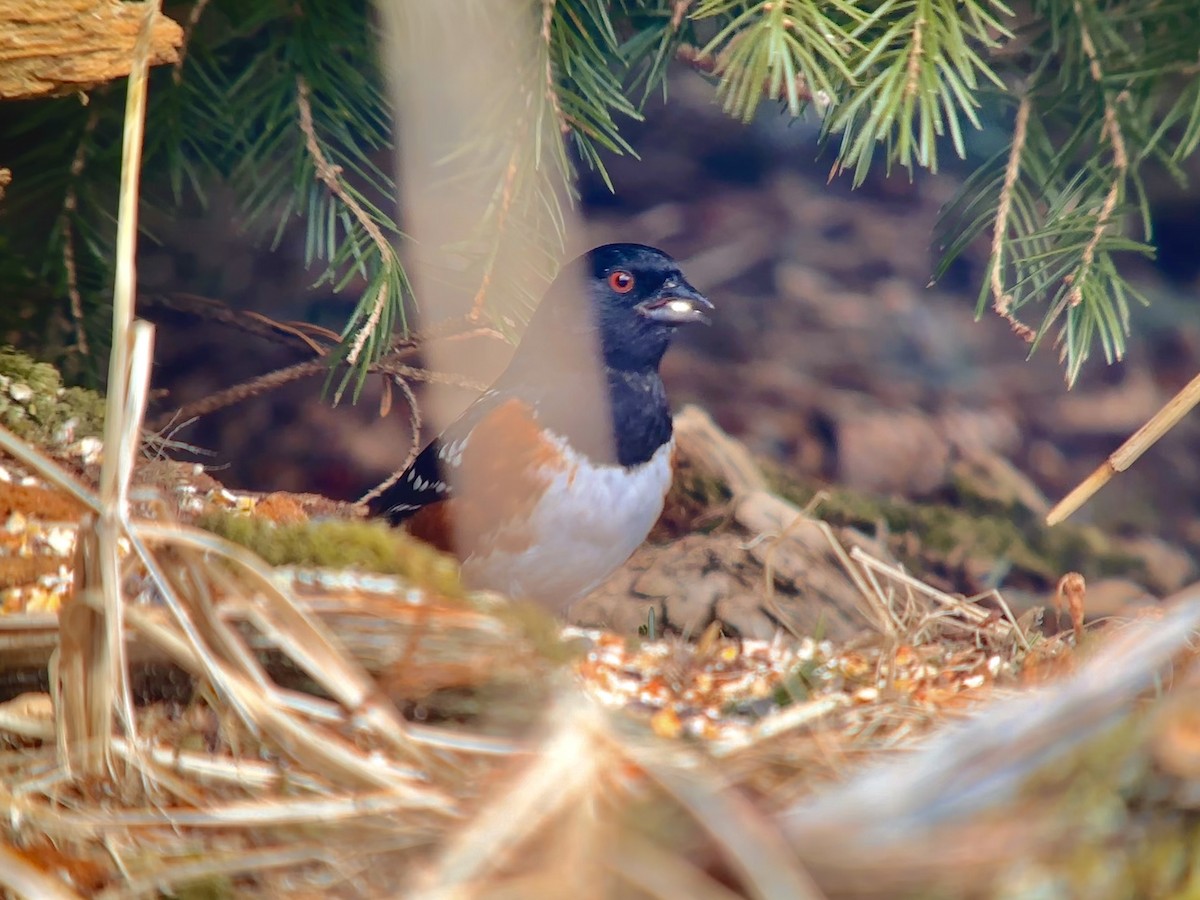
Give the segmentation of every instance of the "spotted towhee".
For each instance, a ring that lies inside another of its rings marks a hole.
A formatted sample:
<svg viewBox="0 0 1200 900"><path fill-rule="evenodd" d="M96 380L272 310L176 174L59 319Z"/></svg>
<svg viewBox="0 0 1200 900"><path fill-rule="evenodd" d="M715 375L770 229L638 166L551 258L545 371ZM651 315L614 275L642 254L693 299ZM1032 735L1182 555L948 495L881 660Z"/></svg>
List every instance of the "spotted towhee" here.
<svg viewBox="0 0 1200 900"><path fill-rule="evenodd" d="M493 386L452 423L374 503L373 510L461 559L466 582L561 609L593 589L632 554L659 517L672 477L672 418L658 366L678 325L706 321L712 304L687 282L674 260L657 249L635 243L601 245L563 269L536 311L510 365Z"/></svg>

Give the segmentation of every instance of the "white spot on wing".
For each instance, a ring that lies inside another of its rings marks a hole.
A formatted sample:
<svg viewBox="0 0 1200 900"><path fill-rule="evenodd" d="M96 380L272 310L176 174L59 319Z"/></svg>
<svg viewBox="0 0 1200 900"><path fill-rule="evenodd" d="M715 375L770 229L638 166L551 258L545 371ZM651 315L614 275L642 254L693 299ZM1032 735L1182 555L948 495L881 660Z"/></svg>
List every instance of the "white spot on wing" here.
<svg viewBox="0 0 1200 900"><path fill-rule="evenodd" d="M462 457L469 438L463 438L442 445L439 450L438 455L439 460L450 466L459 466L462 461Z"/></svg>

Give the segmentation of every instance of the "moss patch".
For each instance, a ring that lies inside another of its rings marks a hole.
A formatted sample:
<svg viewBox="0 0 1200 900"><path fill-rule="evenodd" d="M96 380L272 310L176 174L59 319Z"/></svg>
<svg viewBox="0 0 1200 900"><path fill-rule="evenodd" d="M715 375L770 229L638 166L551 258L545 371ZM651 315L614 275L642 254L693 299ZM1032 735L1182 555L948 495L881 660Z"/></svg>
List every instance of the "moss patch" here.
<svg viewBox="0 0 1200 900"><path fill-rule="evenodd" d="M29 356L10 347L0 347L0 423L20 437L36 445L45 446L60 442L69 436L75 438L100 435L103 426L104 398L96 392L80 388L63 386L61 376L53 366L35 361Z"/></svg>
<svg viewBox="0 0 1200 900"><path fill-rule="evenodd" d="M336 569L354 569L382 574L399 575L418 585L451 596L464 596L457 564L453 559L404 533L379 522L313 521L295 524L277 524L252 516L224 511L212 511L198 517L196 525L251 550L272 565L311 566Z"/></svg>
<svg viewBox="0 0 1200 900"><path fill-rule="evenodd" d="M901 499L873 497L845 490L819 487L774 470L770 475L773 490L799 506L806 506L820 490L826 494L814 513L831 524L856 528L871 533L883 529L891 534L893 548L904 563L927 565L932 557L941 560L947 568L977 573L1006 565L1011 569L1006 581L1024 581L1030 586L1045 588L1067 571L1079 571L1090 578L1117 575L1143 580L1146 574L1144 560L1122 552L1097 528L1066 525L1047 528L1025 507L995 503L980 497L956 496L951 502L917 503Z"/></svg>

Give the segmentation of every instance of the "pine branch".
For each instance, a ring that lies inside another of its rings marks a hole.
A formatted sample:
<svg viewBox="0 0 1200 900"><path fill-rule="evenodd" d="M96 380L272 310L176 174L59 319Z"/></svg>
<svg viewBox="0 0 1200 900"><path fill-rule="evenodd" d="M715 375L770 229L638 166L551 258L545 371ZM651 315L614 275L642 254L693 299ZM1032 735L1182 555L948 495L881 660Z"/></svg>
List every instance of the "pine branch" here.
<svg viewBox="0 0 1200 900"><path fill-rule="evenodd" d="M998 47L1000 40L1012 36L1001 20L1013 13L998 0L913 0L882 4L849 35L863 50L853 58L854 91L844 102L834 104L824 122L826 135L842 134L837 163L840 169L853 169L855 185L863 181L873 161L877 145L886 147L886 165L899 164L911 172L916 166L937 171L939 144L947 135L957 156L966 157L962 120L980 129L978 94L984 82L1003 89L1003 82L979 51Z"/></svg>
<svg viewBox="0 0 1200 900"><path fill-rule="evenodd" d="M717 92L727 111L749 122L765 97L784 102L791 116L801 115L809 99L818 96L826 103L834 103L854 81L852 55L863 49L854 32L866 19L855 5L840 0L818 3L813 0L767 0L746 4L732 0L700 0L691 17L696 20L718 19L723 25L697 55L716 59L714 70L721 74Z"/></svg>
<svg viewBox="0 0 1200 900"><path fill-rule="evenodd" d="M79 353L85 356L90 353L84 320L83 303L79 288L79 279L75 253L75 242L72 226L73 219L78 211L78 198L76 182L83 171L87 161L88 139L98 124L99 116L94 110L89 116L69 169L70 176L59 222L62 246L63 269L66 290L69 298L71 316L75 331L76 347Z"/></svg>
<svg viewBox="0 0 1200 900"><path fill-rule="evenodd" d="M964 185L959 199L947 209L939 230L952 237L945 245L945 265L987 229L992 228L991 251L979 308L990 294L993 307L1027 340L1030 332L1015 316L1024 307L1041 310L1033 344L1053 332L1071 384L1097 344L1110 363L1123 357L1133 303L1146 301L1121 272L1120 258L1127 254L1152 255L1149 202L1142 184L1142 167L1154 163L1182 182L1181 152L1194 152L1200 133L1200 88L1195 53L1163 36L1184 32L1193 24L1185 4L1109 3L1102 9L1078 0L1042 0L1024 52L1009 63L1024 83L1008 155L985 164ZM1141 235L1128 236L1139 223Z"/></svg>
<svg viewBox="0 0 1200 900"><path fill-rule="evenodd" d="M1159 169L1184 185L1190 159L1200 147L1200 68L1194 3L1183 0L1032 0L1019 20L1000 0L529 0L514 7L479 3L470 14L494 16L496 38L537 48L521 60L520 91L506 93L479 72L480 117L462 146L447 149L460 178L485 200L478 222L447 247L426 247L471 302L471 314L512 334L552 277L565 241L564 213L579 163L603 170L608 154L634 152L623 133L677 58L714 79L726 110L747 121L772 100L796 117L812 109L856 184L877 164L937 170L941 153L968 154L970 131L1012 106L1011 138L1005 151L978 167L943 220L945 264L984 235L988 261L980 286L980 311L989 306L1034 346L1052 332L1072 381L1095 344L1110 360L1122 357L1136 293L1120 270L1123 255L1152 253L1146 173ZM212 183L232 185L248 232L276 245L293 222L303 221L306 260L317 283L358 296L329 369L346 374L334 396L362 378L405 334L414 297L396 249L404 238L390 208L398 192L387 164L393 128L366 1L195 0L187 15L181 61L151 85L142 205L167 216L190 196L202 201ZM94 91L86 110L67 100L32 107L27 122L38 157L9 162L15 175L0 236L1 263L20 283L35 280L69 312L71 345L102 354L111 268L121 91ZM12 227L39 203L50 219L38 230ZM453 45L455 16L444 16L445 39Z"/></svg>
<svg viewBox="0 0 1200 900"><path fill-rule="evenodd" d="M314 166L316 177L349 212L370 238L376 248L382 269L400 270L400 264L391 245L376 222L365 210L342 180L343 168L329 162L316 135L310 99L310 89L303 76L296 76L297 102L300 118L300 129L304 136L306 148ZM381 284L370 305L370 310L363 325L359 330L346 356L347 362L352 366L357 365L365 343L372 334L378 332L388 301L387 281Z"/></svg>

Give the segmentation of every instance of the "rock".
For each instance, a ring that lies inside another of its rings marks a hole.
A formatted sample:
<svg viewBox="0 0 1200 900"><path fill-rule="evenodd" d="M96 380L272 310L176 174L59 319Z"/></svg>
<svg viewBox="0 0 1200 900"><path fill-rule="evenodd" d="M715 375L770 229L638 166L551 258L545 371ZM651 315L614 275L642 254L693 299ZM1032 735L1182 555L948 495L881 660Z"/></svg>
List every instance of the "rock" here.
<svg viewBox="0 0 1200 900"><path fill-rule="evenodd" d="M634 595L644 598L654 598L659 599L671 596L678 589L677 580L655 568L651 568L642 572L634 578L630 590Z"/></svg>
<svg viewBox="0 0 1200 900"><path fill-rule="evenodd" d="M1120 540L1116 542L1118 549L1143 560L1146 568L1148 587L1155 592L1164 595L1173 593L1196 578L1197 568L1194 558L1184 550L1150 534Z"/></svg>
<svg viewBox="0 0 1200 900"><path fill-rule="evenodd" d="M697 636L713 619L716 602L730 593L732 580L725 572L713 571L704 575L699 579L683 585L681 590L665 600L665 611L667 623L671 628L686 636Z"/></svg>
<svg viewBox="0 0 1200 900"><path fill-rule="evenodd" d="M880 409L846 410L834 415L838 482L852 490L885 494L927 494L944 485L949 471L950 448L929 417L915 410Z"/></svg>
<svg viewBox="0 0 1200 900"><path fill-rule="evenodd" d="M1001 409L980 409L958 406L952 406L940 412L936 418L939 429L950 443L968 456L973 452L987 452L1007 456L1020 450L1023 445L1024 437L1020 427L1010 411Z"/></svg>
<svg viewBox="0 0 1200 900"><path fill-rule="evenodd" d="M981 499L1007 507L1022 506L1040 518L1044 518L1051 508L1046 497L1031 480L1005 459L993 452L981 448L962 452L964 456L953 464L952 473L961 490Z"/></svg>
<svg viewBox="0 0 1200 900"><path fill-rule="evenodd" d="M581 600L572 607L568 616L571 622L581 627L600 628L626 635L636 635L648 622L652 609L657 627L661 629L665 616L662 600L653 601L641 600L627 596L618 596L610 594L594 594Z"/></svg>
<svg viewBox="0 0 1200 900"><path fill-rule="evenodd" d="M1061 396L1055 403L1033 408L1030 412L1048 429L1059 435L1086 435L1119 436L1122 440L1142 425L1160 408L1167 398L1148 370L1128 369L1120 383L1112 387L1088 392L1072 392Z"/></svg>
<svg viewBox="0 0 1200 900"><path fill-rule="evenodd" d="M1158 605L1158 599L1147 591L1145 587L1131 580L1122 578L1105 578L1088 582L1084 599L1085 618L1090 621L1107 616L1133 616L1139 608ZM1060 624L1069 627L1069 616L1065 610L1060 614ZM1052 601L1047 604L1049 610L1053 609ZM1048 611L1047 615L1053 618L1053 611Z"/></svg>
<svg viewBox="0 0 1200 900"><path fill-rule="evenodd" d="M715 616L727 634L735 634L743 638L770 640L780 627L761 607L759 598L751 594L741 593L717 601L715 608Z"/></svg>

